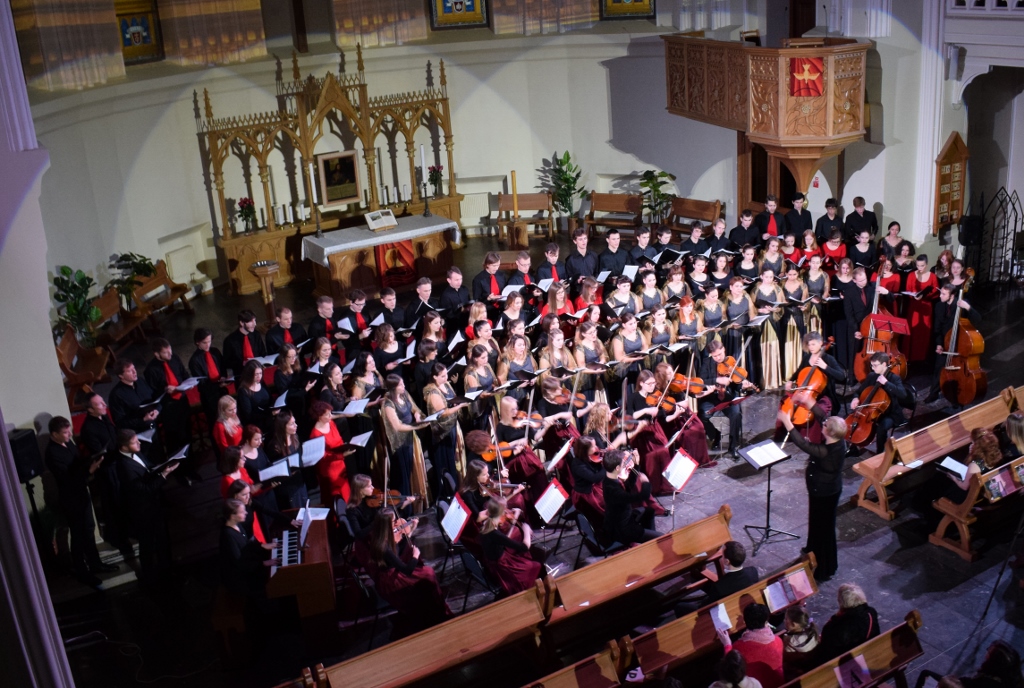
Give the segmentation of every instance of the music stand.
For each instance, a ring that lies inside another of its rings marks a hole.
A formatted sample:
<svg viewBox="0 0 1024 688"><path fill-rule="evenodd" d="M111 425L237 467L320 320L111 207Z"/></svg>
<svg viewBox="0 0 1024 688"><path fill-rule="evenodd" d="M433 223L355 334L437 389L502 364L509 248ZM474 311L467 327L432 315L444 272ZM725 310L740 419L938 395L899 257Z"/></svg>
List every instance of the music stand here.
<svg viewBox="0 0 1024 688"><path fill-rule="evenodd" d="M897 335L910 335L910 330L906 319L898 317L881 314L871 314L869 317L871 322L874 326L876 332L890 332Z"/></svg>
<svg viewBox="0 0 1024 688"><path fill-rule="evenodd" d="M750 537L753 544L753 553L755 557L762 546L769 543L773 538L792 539L800 539L798 535L785 531L778 530L771 527L771 478L773 465L791 457L785 453L770 439L739 450L740 455L752 466L759 471L767 466L768 474L766 508L766 517L764 525L745 525L744 528ZM757 531L760 535L756 538L750 532Z"/></svg>

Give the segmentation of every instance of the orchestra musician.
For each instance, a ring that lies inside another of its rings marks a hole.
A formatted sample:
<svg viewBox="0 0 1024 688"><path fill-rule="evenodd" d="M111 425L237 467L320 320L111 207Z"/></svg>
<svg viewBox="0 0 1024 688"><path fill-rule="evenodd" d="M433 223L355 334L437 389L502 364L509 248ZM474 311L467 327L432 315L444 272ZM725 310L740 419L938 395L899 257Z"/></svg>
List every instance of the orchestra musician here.
<svg viewBox="0 0 1024 688"><path fill-rule="evenodd" d="M517 418L518 406L516 400L506 396L502 398L500 405L499 421L496 430L498 442L508 444L513 455L503 461L508 473L508 479L511 483L526 485L526 500L531 504L535 504L549 484L544 466L528 442L526 435L527 427L525 419Z"/></svg>
<svg viewBox="0 0 1024 688"><path fill-rule="evenodd" d="M629 395L625 405L625 411L628 416L642 422L638 433L632 438L631 445L637 449L643 472L650 476L651 491L655 495L666 495L672 493L671 485L664 479L663 473L671 461L672 456L668 448L668 440L658 420L661 405L648 403L648 399L663 397L661 393L656 394L656 376L649 370L642 370L638 375L635 388ZM682 415L684 408L680 404L674 410L666 415L666 422L672 423Z"/></svg>
<svg viewBox="0 0 1024 688"><path fill-rule="evenodd" d="M601 532L603 527L605 504L604 506L603 485L605 474L602 461L605 449L600 449L594 435L601 433L596 427L590 427L598 424L607 425L609 412L606 404L597 404L588 417L587 434L578 438L574 444L570 462L570 473L572 481L571 504L588 519L596 531ZM619 445L626 439L623 435ZM597 420L593 418L598 413Z"/></svg>
<svg viewBox="0 0 1024 688"><path fill-rule="evenodd" d="M889 354L880 352L872 355L870 359L871 372L867 374L863 381L854 387L853 392L854 397L849 401L849 408L851 412L857 408L860 402L859 396L862 392L871 388L877 383L889 397L889 404L884 414L875 420L874 424L876 444L876 453L882 454L885 450L885 445L889 432L903 420L902 405L906 400L906 390L899 375L895 374L889 374L888 367L891 360Z"/></svg>
<svg viewBox="0 0 1024 688"><path fill-rule="evenodd" d="M543 562L534 560L531 553L532 539L532 531L529 524L506 520L506 501L498 497L489 500L486 506L486 518L480 526L480 542L486 568L495 576L504 594L511 595L533 587L543 568ZM503 533L503 527L508 530Z"/></svg>
<svg viewBox="0 0 1024 688"><path fill-rule="evenodd" d="M960 290L949 284L943 284L938 291L938 300L933 304L931 344L936 355L931 388L924 402L931 403L937 400L941 394L940 377L942 369L946 364L946 357L941 355L944 350L946 336L953 327L957 306L961 308L960 317L968 319L970 323L976 327L980 324L980 316L970 303L959 296ZM951 343L951 348L956 349L955 343Z"/></svg>
<svg viewBox="0 0 1024 688"><path fill-rule="evenodd" d="M729 404L715 412L716 407L736 400L740 392L755 386L748 378L737 383L724 374L719 374L719 367L726 359L726 348L721 342L711 341L707 347L708 358L701 363L699 376L707 386L703 394L698 395L699 416L712 443L711 449L718 449L721 442L721 434L709 419L711 414L721 412L729 418L730 426L729 456L736 459L742 433L742 412L738 403ZM715 385L710 385L713 380Z"/></svg>
<svg viewBox="0 0 1024 688"><path fill-rule="evenodd" d="M661 534L654 529L655 510L649 506L644 505L651 495L651 485L643 473L633 470L635 461L620 450L610 450L605 453L602 460L605 471L605 477L602 486L605 505L604 531L609 538L625 545L648 541L656 538Z"/></svg>
<svg viewBox="0 0 1024 688"><path fill-rule="evenodd" d="M686 405L682 399L676 398L678 415L667 413L664 408L659 409L658 420L667 438L682 429L679 441L681 448L703 468L708 468L718 465L716 461L711 460L708 452L707 437L705 430L697 415ZM667 390L672 380L673 367L666 363L659 363L655 369L656 394L660 394L662 390ZM671 421L669 415L676 415ZM699 369L695 364L694 370ZM696 399L693 404L696 408Z"/></svg>

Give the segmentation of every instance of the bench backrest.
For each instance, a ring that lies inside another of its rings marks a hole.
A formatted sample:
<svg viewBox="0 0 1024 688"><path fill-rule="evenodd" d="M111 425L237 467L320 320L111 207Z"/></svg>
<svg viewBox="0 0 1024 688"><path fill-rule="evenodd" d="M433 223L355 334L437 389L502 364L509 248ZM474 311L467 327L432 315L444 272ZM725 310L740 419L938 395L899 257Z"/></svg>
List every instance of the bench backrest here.
<svg viewBox="0 0 1024 688"><path fill-rule="evenodd" d="M718 200L712 201L705 201L694 199L677 197L672 199L670 214L671 221L676 222L681 218L701 221L707 223L712 223L720 217L722 203Z"/></svg>
<svg viewBox="0 0 1024 688"><path fill-rule="evenodd" d="M627 637L624 641L628 648L624 649L616 641L609 641L605 649L594 655L528 684L526 688L613 688L621 685L625 670L631 660L631 652Z"/></svg>
<svg viewBox="0 0 1024 688"><path fill-rule="evenodd" d="M771 584L801 570L806 573L814 594L819 590L812 574L816 564L812 554L807 559L730 596L633 639L633 648L645 676L665 668L669 670L720 646L712 618L712 612L722 603L733 623L732 631L737 632L744 628L742 612L752 602L765 603L764 591Z"/></svg>
<svg viewBox="0 0 1024 688"><path fill-rule="evenodd" d="M1011 411L1024 411L1024 385L1015 389L1008 390L1010 397L1008 401L1011 405Z"/></svg>
<svg viewBox="0 0 1024 688"><path fill-rule="evenodd" d="M165 289L169 290L176 287L181 288L188 288L184 285L172 281L167 272L167 266L165 260L159 260L155 265L155 270L154 275L147 277L138 277L137 280L140 284L137 285L133 293L133 298L137 305L141 305L145 303L145 297L157 290L161 290Z"/></svg>
<svg viewBox="0 0 1024 688"><path fill-rule="evenodd" d="M390 686L401 686L420 680L520 638L535 633L546 617L546 601L549 595L542 580L535 587L490 604L451 620L330 667L324 670L332 688Z"/></svg>
<svg viewBox="0 0 1024 688"><path fill-rule="evenodd" d="M695 522L648 542L618 553L598 562L559 577L555 582L558 595L565 612L559 619L577 612L592 608L631 589L654 583L700 562L717 552L727 542L732 539L729 529L731 510L728 505L723 505L717 514Z"/></svg>
<svg viewBox="0 0 1024 688"><path fill-rule="evenodd" d="M642 212L643 202L642 194L621 194L592 192L590 197L591 203L590 215L596 212L627 213L639 216Z"/></svg>
<svg viewBox="0 0 1024 688"><path fill-rule="evenodd" d="M921 626L921 618L919 612L915 610L908 614L904 623L884 632L846 653L823 664L788 683L783 687L818 688L831 688L839 684L836 677L836 669L862 656L870 674L870 680L864 683L855 683L862 688L869 688L880 684L895 675L903 672L910 663L924 654L918 635L918 630Z"/></svg>
<svg viewBox="0 0 1024 688"><path fill-rule="evenodd" d="M905 464L918 460L927 462L944 456L954 449L969 444L971 430L978 428L991 428L1005 421L1010 411L1005 400L998 396L943 420L900 438L888 441L886 455L891 461L883 461L883 475L892 461L898 460Z"/></svg>
<svg viewBox="0 0 1024 688"><path fill-rule="evenodd" d="M552 195L547 192L538 192L540 193L517 194L517 202L519 211L546 211L553 213ZM513 196L510 194L498 193L498 212L511 212L513 209Z"/></svg>
<svg viewBox="0 0 1024 688"><path fill-rule="evenodd" d="M1019 491L1024 483L1024 456L1009 463L986 472L977 477L980 487L979 496L990 503L995 503L1006 497Z"/></svg>
<svg viewBox="0 0 1024 688"><path fill-rule="evenodd" d="M92 305L99 309L101 315L96 325L105 323L112 319L120 313L121 305L120 297L118 293L115 289L111 288L106 290L93 300Z"/></svg>
<svg viewBox="0 0 1024 688"><path fill-rule="evenodd" d="M73 369L79 349L79 344L73 329L69 326L66 326L65 330L56 346L56 352L59 364L61 370L66 376L70 377L74 375Z"/></svg>

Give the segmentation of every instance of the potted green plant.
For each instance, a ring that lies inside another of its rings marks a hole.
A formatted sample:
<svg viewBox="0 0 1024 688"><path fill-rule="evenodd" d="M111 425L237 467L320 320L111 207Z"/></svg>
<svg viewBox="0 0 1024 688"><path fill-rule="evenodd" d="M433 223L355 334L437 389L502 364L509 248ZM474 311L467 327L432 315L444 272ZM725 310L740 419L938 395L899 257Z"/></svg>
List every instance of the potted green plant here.
<svg viewBox="0 0 1024 688"><path fill-rule="evenodd" d="M664 187L676 178L666 171L645 170L641 175L640 184L644 199L644 208L649 211L649 216L652 223L659 223L668 211L673 195L664 191Z"/></svg>
<svg viewBox="0 0 1024 688"><path fill-rule="evenodd" d="M90 294L96 283L94 279L80 270L73 270L67 266L59 266L52 282L55 289L53 297L56 302L63 305L63 311L58 318L58 327L71 326L83 346L90 347L94 345L94 335L92 326L101 316L100 310L92 304L93 299Z"/></svg>
<svg viewBox="0 0 1024 688"><path fill-rule="evenodd" d="M565 217L570 219L566 222L569 233L575 229L574 206L575 199L585 197L587 191L578 183L582 175L582 169L571 160L570 152L566 150L562 156L557 155L557 150L552 159L550 168L546 170L550 190L554 207Z"/></svg>
<svg viewBox="0 0 1024 688"><path fill-rule="evenodd" d="M112 256L109 268L117 272L119 276L112 278L105 287L114 287L123 301L123 311L131 311L131 302L135 288L141 285L138 277L149 277L155 274L156 270L155 266L149 258L133 253L126 253Z"/></svg>

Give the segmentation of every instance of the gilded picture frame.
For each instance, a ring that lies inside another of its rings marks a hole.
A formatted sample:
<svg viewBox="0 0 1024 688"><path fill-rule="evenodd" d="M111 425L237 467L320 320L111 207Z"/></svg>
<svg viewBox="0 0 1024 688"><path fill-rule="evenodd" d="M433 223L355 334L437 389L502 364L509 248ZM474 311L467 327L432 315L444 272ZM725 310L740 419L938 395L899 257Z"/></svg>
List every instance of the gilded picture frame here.
<svg viewBox="0 0 1024 688"><path fill-rule="evenodd" d="M431 30L437 30L488 27L489 23L487 8L487 0L430 0Z"/></svg>
<svg viewBox="0 0 1024 688"><path fill-rule="evenodd" d="M361 202L361 187L357 164L357 154L355 150L317 155L319 197L320 205L326 208L336 207Z"/></svg>
<svg viewBox="0 0 1024 688"><path fill-rule="evenodd" d="M625 19L655 19L655 0L600 0L600 15L602 20Z"/></svg>

